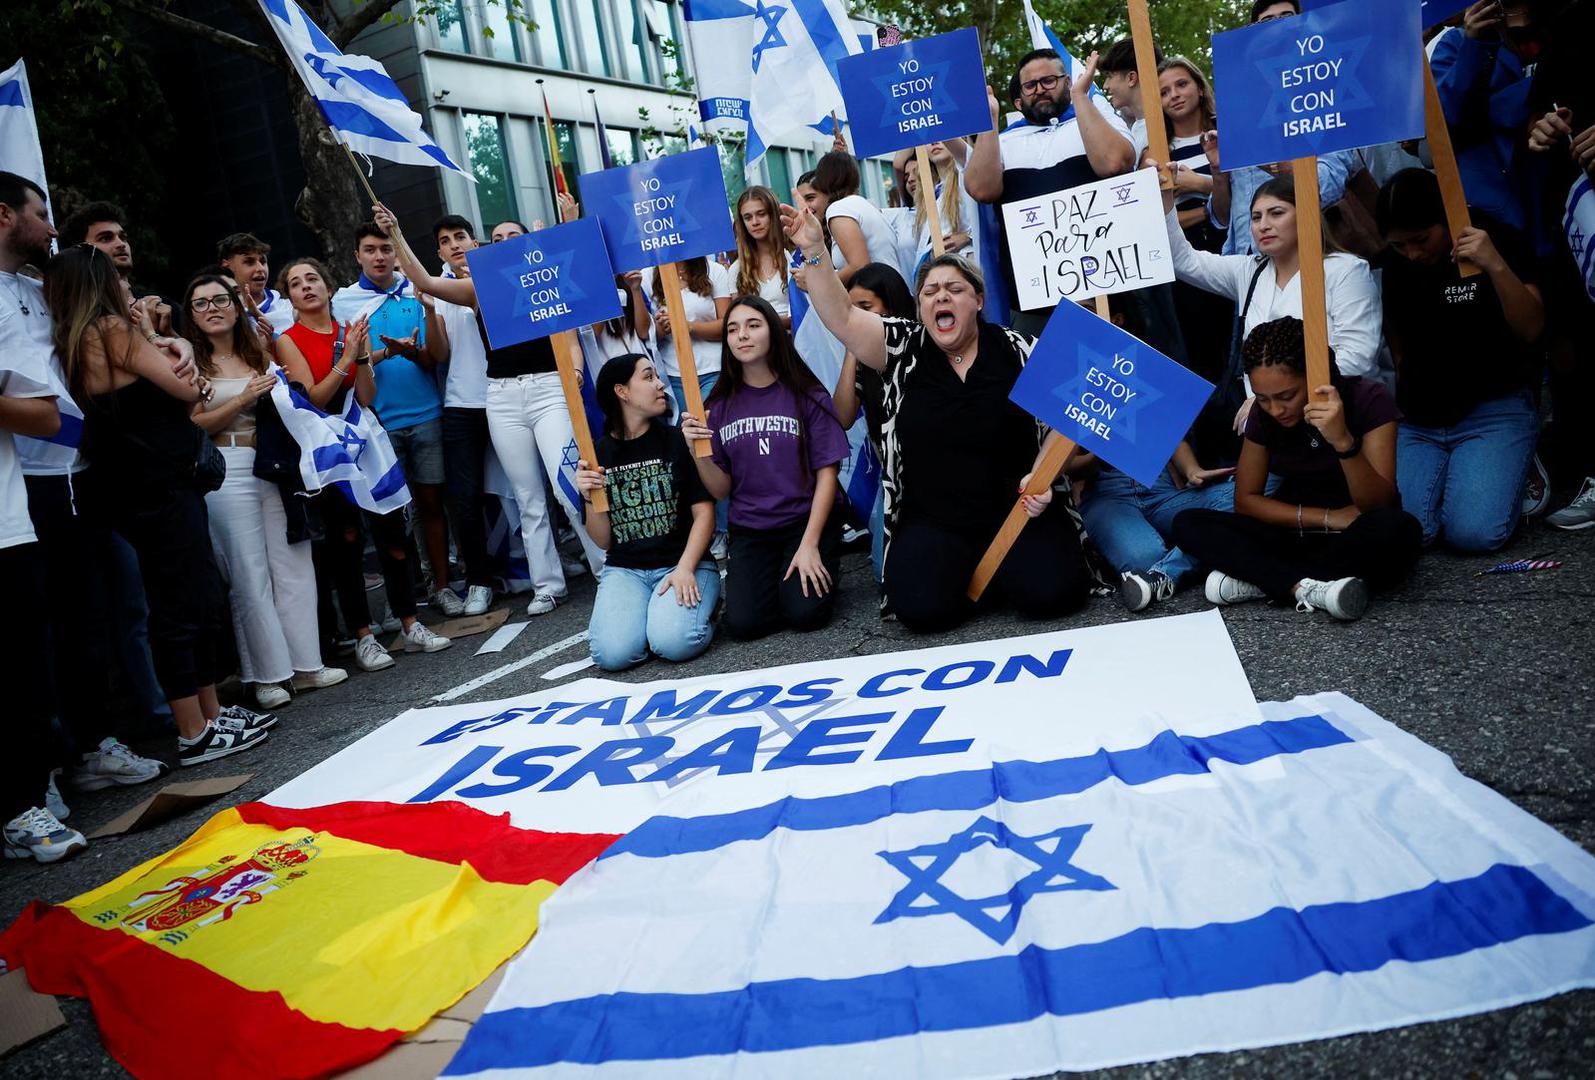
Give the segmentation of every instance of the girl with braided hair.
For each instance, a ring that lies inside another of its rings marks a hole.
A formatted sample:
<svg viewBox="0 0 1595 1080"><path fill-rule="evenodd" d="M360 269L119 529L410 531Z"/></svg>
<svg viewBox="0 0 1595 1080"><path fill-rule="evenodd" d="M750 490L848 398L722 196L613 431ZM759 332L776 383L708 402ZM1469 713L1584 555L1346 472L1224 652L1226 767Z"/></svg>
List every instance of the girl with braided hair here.
<svg viewBox="0 0 1595 1080"><path fill-rule="evenodd" d="M1376 380L1341 376L1330 356L1331 386L1308 387L1302 322L1288 317L1260 325L1245 340L1242 359L1257 402L1247 420L1235 486L1235 513L1197 508L1180 513L1173 525L1178 546L1198 562L1215 568L1205 584L1208 600L1223 605L1264 598L1293 604L1302 612L1324 610L1337 619L1355 620L1367 609L1369 590L1391 587L1405 578L1421 552L1423 530L1416 519L1402 510L1395 472L1398 410L1389 392ZM1272 496L1264 493L1271 474L1282 481Z"/></svg>

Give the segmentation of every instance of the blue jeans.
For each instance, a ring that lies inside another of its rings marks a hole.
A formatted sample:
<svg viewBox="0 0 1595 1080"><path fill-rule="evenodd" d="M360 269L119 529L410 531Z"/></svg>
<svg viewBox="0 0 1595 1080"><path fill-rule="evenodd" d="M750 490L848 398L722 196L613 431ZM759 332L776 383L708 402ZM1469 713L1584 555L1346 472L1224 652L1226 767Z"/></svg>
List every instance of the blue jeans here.
<svg viewBox="0 0 1595 1080"><path fill-rule="evenodd" d="M1520 518L1523 486L1535 449L1540 424L1531 393L1526 390L1479 404L1464 420L1448 428L1430 428L1404 422L1399 429L1397 473L1403 508L1420 521L1425 546L1441 539L1460 552L1494 552L1511 539Z"/></svg>
<svg viewBox="0 0 1595 1080"><path fill-rule="evenodd" d="M680 606L672 589L659 596L658 588L673 568L639 570L606 565L601 573L589 627L591 654L597 666L608 671L623 670L643 662L650 652L664 659L678 662L692 659L707 649L714 633L710 620L721 590L721 579L712 559L703 561L695 572L701 600L695 609Z"/></svg>
<svg viewBox="0 0 1595 1080"><path fill-rule="evenodd" d="M678 376L667 376L677 406L676 425L679 426L682 418L685 414L687 400L684 393L684 380ZM728 500L718 500L715 505L715 528L717 533L728 532ZM718 381L720 373L715 372L699 375L699 385L702 396L706 400Z"/></svg>
<svg viewBox="0 0 1595 1080"><path fill-rule="evenodd" d="M1119 573L1157 571L1165 574L1178 585L1197 568L1195 562L1173 543L1173 519L1182 511L1194 508L1228 511L1233 510L1234 484L1228 481L1200 488L1177 489L1166 469L1151 488L1141 484L1120 471L1104 468L1087 488L1080 511L1091 540Z"/></svg>

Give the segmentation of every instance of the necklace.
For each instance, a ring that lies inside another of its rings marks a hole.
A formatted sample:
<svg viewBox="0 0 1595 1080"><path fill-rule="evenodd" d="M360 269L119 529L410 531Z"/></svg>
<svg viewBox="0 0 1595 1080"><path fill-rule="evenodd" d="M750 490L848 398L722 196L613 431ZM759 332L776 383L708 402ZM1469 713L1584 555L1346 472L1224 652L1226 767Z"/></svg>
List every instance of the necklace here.
<svg viewBox="0 0 1595 1080"><path fill-rule="evenodd" d="M962 355L950 357L954 365L959 365L963 364L965 359Z"/></svg>
<svg viewBox="0 0 1595 1080"><path fill-rule="evenodd" d="M12 299L19 309L22 315L26 316L31 314L30 309L22 298L22 295L9 282L7 290L10 294Z"/></svg>

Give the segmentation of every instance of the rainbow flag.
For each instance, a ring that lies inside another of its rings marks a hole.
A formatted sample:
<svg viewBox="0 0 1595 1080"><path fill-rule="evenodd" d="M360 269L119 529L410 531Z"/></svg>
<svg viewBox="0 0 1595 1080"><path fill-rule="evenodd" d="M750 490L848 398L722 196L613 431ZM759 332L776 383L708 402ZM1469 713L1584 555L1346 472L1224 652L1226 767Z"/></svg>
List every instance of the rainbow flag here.
<svg viewBox="0 0 1595 1080"><path fill-rule="evenodd" d="M300 811L248 803L217 814L178 847L61 906L34 902L0 938L0 957L6 969L23 968L35 991L89 998L108 1051L135 1076L186 1077L222 1071L243 1076L308 1077L341 1071L369 1060L473 989L533 936L541 903L610 844L616 836L535 832L460 803L403 805L349 801Z"/></svg>

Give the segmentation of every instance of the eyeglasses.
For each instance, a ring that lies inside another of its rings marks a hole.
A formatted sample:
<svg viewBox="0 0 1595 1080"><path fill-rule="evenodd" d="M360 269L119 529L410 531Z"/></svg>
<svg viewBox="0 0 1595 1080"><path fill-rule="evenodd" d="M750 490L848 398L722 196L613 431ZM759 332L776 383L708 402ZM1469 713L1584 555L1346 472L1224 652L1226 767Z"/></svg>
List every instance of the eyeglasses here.
<svg viewBox="0 0 1595 1080"><path fill-rule="evenodd" d="M190 302L191 309L195 312L203 312L214 307L219 311L233 306L234 300L230 294L222 294L214 297L194 297Z"/></svg>
<svg viewBox="0 0 1595 1080"><path fill-rule="evenodd" d="M1027 95L1033 94L1038 88L1049 93L1062 81L1063 75L1049 75L1025 82L1020 84L1021 92Z"/></svg>

